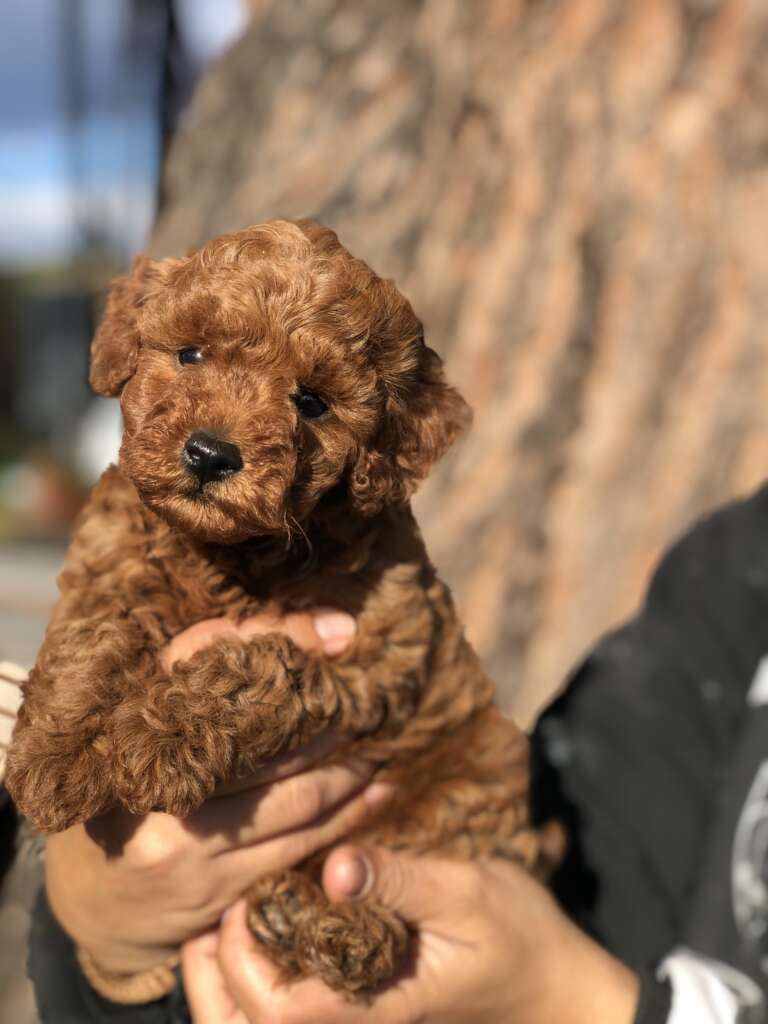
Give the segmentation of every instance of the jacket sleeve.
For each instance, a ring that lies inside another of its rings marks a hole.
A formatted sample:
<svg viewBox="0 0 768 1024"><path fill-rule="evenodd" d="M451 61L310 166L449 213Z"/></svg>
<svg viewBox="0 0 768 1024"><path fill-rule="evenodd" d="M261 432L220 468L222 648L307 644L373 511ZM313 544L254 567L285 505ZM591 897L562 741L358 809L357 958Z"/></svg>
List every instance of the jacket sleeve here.
<svg viewBox="0 0 768 1024"><path fill-rule="evenodd" d="M566 861L555 880L555 890L563 905L586 929L633 967L645 970L671 952L685 935L686 919L702 871L708 831L720 780L743 728L746 695L768 642L768 488L748 500L728 506L698 524L668 552L653 577L643 609L625 626L601 641L576 672L562 694L543 715L534 731L534 815L539 821L556 816L566 821L573 841Z"/></svg>
<svg viewBox="0 0 768 1024"><path fill-rule="evenodd" d="M167 998L139 1006L120 1005L106 1001L91 988L79 968L73 943L59 925L50 910L45 893L42 888L34 910L29 943L28 973L34 988L41 1024L189 1024L189 1017L181 985Z"/></svg>

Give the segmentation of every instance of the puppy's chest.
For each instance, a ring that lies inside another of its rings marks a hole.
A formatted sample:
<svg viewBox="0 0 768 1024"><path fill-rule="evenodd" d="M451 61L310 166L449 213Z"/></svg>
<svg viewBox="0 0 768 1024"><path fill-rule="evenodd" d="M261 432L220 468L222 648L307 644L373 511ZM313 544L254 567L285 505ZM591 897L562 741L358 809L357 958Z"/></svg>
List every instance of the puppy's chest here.
<svg viewBox="0 0 768 1024"><path fill-rule="evenodd" d="M365 573L340 573L317 566L310 573L289 565L271 566L261 564L258 558L248 553L207 553L180 546L170 560L167 551L149 551L147 583L164 607L166 621L173 620L172 633L207 618L224 617L238 620L265 610L284 611L327 605L354 613L361 608L370 585Z"/></svg>

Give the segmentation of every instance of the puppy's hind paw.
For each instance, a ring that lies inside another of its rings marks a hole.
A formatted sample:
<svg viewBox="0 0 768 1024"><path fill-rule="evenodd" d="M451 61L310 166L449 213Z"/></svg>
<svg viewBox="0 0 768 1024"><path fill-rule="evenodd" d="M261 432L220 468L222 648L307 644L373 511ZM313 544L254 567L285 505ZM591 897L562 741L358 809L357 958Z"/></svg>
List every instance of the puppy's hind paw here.
<svg viewBox="0 0 768 1024"><path fill-rule="evenodd" d="M330 904L322 914L308 917L298 927L295 941L298 959L303 972L320 977L328 986L354 1001L364 1001L395 978L405 965L409 950L409 935L407 927L401 919L384 908L362 902Z"/></svg>
<svg viewBox="0 0 768 1024"><path fill-rule="evenodd" d="M323 913L328 904L327 898L319 885L298 871L287 871L277 875L266 876L254 884L247 894L249 927L256 940L267 950L274 962L281 967L286 977L292 977L301 973L296 952L296 934L299 924L307 915Z"/></svg>

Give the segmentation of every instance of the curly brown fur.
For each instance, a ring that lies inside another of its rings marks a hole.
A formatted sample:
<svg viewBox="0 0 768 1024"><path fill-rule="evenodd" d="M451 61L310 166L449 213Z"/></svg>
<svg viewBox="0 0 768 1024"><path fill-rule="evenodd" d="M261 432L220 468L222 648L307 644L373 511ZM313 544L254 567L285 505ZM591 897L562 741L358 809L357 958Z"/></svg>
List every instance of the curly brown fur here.
<svg viewBox="0 0 768 1024"><path fill-rule="evenodd" d="M360 833L365 839L415 851L444 850L464 857L507 855L536 870L545 861L544 845L527 824L527 749L524 736L492 708L492 687L464 637L445 586L434 576L407 499L469 419L459 394L445 383L439 358L424 343L422 326L401 293L344 250L334 233L311 222L276 221L217 239L183 260L137 260L131 273L114 284L92 351L92 385L103 394L120 395L125 424L119 467L105 473L83 514L60 579L62 595L28 686L9 758L7 782L22 811L43 831L57 831L121 803L136 815L159 809L184 816L211 794L217 784L252 770L331 726L398 785L395 801ZM296 874L265 880L252 895L253 930L288 973L316 973L351 996L362 997L396 974L407 950L405 925L372 905L329 907L320 887L317 857ZM283 635L222 640L166 672L159 654L170 638L196 622L222 614L236 620L266 608L293 609L330 604L357 616L358 634L347 652L333 659L300 650ZM242 467L211 480L190 467L186 442L199 432L238 448ZM319 418L302 418L297 395L319 395L328 408ZM199 348L201 362L181 364L179 351Z"/></svg>

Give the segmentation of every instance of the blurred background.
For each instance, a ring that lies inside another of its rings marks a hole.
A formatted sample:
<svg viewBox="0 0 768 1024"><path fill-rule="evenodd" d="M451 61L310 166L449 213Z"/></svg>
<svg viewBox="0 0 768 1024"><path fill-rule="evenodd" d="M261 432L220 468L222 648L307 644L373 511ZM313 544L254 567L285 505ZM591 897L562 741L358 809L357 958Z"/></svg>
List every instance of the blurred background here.
<svg viewBox="0 0 768 1024"><path fill-rule="evenodd" d="M107 280L141 250L176 255L222 231L278 216L312 216L333 226L351 250L397 281L427 325L428 337L475 410L475 428L428 480L416 503L430 552L455 593L470 636L498 685L502 704L526 724L596 637L632 612L657 557L696 515L761 483L768 468L768 4L751 0L4 0L0 6L0 658L31 665L55 594L54 580L73 517L98 473L115 456L120 428L117 404L89 397L85 382L89 341ZM24 943L13 941L0 961L5 1016L21 1023L34 1019L23 977ZM38 875L17 880L0 925L22 934Z"/></svg>
<svg viewBox="0 0 768 1024"><path fill-rule="evenodd" d="M90 396L87 385L88 345L106 282L146 245L160 197L160 171L164 151L186 108L195 83L208 62L245 30L249 9L238 0L5 0L0 13L0 466L0 656L27 665L32 663L55 590L54 580L71 523L88 489L117 454L120 432L119 404Z"/></svg>
<svg viewBox="0 0 768 1024"><path fill-rule="evenodd" d="M499 685L504 705L526 721L596 637L631 612L658 555L695 515L760 483L768 466L768 244L768 5L744 0L128 0L5 0L0 11L0 191L0 655L28 665L39 642L67 529L87 487L115 451L119 428L115 402L96 403L85 390L86 351L105 281L141 248L168 256L221 232L279 215L316 217L334 227L348 246L405 290L476 413L474 430L425 485L417 509L431 553L455 591L471 637Z"/></svg>

